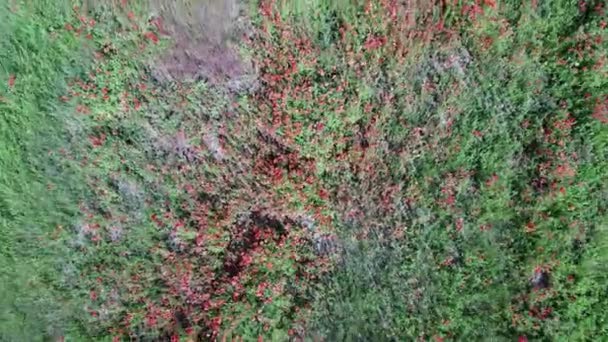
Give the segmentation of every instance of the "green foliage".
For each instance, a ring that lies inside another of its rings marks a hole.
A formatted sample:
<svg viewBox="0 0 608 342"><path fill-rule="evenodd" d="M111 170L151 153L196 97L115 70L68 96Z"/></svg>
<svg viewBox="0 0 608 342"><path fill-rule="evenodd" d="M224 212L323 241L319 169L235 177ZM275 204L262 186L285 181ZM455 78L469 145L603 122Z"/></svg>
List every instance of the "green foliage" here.
<svg viewBox="0 0 608 342"><path fill-rule="evenodd" d="M87 59L82 59L73 53L79 47L79 39L57 35L70 15L68 5L59 1L5 2L1 7L1 30L6 33L0 39L0 139L2 147L0 155L0 232L2 249L0 267L0 308L0 340L38 340L44 336L56 336L72 326L70 316L78 310L62 300L72 294L59 292L54 285L58 281L65 250L48 238L56 228L71 221L77 210L76 194L81 186L76 169L61 169L52 158L46 158L48 151L64 146L66 137L62 126L65 113L70 109L57 100L66 88L64 76L76 73L87 65Z"/></svg>

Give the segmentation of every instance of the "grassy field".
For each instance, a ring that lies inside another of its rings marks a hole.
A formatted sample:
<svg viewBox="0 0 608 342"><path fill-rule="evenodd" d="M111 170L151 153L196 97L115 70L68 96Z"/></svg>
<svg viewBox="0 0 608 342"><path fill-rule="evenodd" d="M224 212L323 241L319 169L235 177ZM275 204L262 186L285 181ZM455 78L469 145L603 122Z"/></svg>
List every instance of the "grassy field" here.
<svg viewBox="0 0 608 342"><path fill-rule="evenodd" d="M90 341L323 340L327 341L476 340L598 340L607 335L608 189L608 52L607 5L601 1L327 1L181 1L173 3L134 1L81 2L35 0L0 3L0 170L0 341Z"/></svg>

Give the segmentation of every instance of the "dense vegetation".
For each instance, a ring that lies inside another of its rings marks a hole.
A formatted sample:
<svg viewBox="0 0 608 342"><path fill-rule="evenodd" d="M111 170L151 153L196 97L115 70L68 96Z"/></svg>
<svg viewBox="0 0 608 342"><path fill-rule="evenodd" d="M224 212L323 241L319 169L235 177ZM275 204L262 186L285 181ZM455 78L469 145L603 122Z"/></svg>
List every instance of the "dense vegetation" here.
<svg viewBox="0 0 608 342"><path fill-rule="evenodd" d="M234 1L83 1L5 1L0 4L0 296L0 339L9 341L76 340L366 340L597 340L607 335L608 193L608 9L604 1L393 1L261 1L239 4Z"/></svg>

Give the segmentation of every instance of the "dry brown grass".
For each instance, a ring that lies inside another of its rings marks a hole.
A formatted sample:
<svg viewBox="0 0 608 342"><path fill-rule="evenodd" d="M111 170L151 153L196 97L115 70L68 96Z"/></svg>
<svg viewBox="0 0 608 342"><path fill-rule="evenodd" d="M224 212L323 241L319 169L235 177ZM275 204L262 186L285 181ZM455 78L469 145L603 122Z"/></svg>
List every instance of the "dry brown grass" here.
<svg viewBox="0 0 608 342"><path fill-rule="evenodd" d="M187 35L190 39L201 40L211 44L221 44L232 38L235 27L235 21L239 14L239 5L236 0L190 0L174 1L152 0L150 4L150 8L163 18L168 28L175 30L179 30L181 34Z"/></svg>
<svg viewBox="0 0 608 342"><path fill-rule="evenodd" d="M168 54L160 58L156 64L157 73L160 79L203 79L216 84L235 80L250 72L242 61L234 43L243 33L243 20L240 16L240 5L237 0L194 0L174 1L152 0L150 4L150 10L153 16L161 17L164 28L172 38L175 44Z"/></svg>

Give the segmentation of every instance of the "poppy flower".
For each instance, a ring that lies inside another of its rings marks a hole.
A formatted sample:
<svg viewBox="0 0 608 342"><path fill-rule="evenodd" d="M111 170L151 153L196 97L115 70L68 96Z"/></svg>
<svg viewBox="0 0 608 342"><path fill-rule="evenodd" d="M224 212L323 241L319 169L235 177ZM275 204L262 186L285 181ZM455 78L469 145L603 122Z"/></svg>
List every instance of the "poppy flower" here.
<svg viewBox="0 0 608 342"><path fill-rule="evenodd" d="M154 33L149 31L144 34L144 35L147 39L151 40L154 44L158 43L159 39L157 35Z"/></svg>

